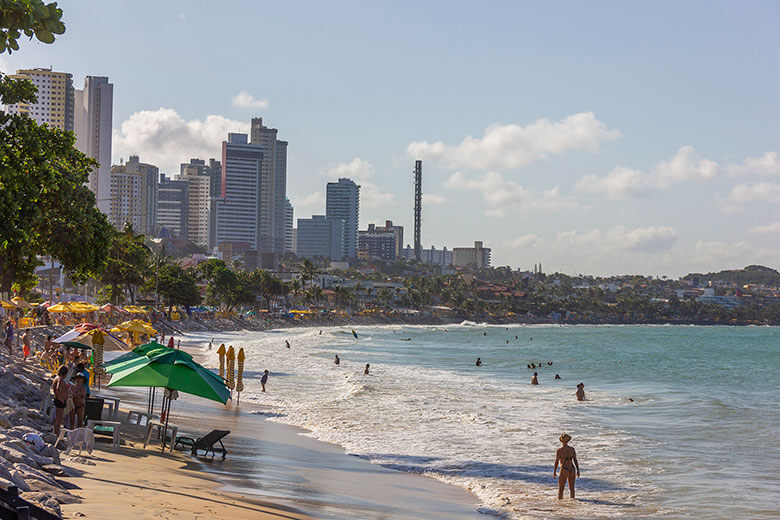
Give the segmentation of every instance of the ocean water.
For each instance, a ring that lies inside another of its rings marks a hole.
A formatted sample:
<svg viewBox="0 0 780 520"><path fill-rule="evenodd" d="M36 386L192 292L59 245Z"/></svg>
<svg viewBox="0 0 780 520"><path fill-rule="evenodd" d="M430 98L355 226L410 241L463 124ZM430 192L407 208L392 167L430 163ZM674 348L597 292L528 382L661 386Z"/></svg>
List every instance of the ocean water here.
<svg viewBox="0 0 780 520"><path fill-rule="evenodd" d="M780 327L604 326L493 326L466 323L441 327L356 327L357 340L347 327L222 334L218 339L246 350L245 388L240 401L262 413L273 406L273 420L307 428L315 438L341 445L348 453L388 467L429 476L471 490L481 503L480 512L511 519L652 518L677 519L780 518ZM569 432L581 466L576 500L558 500L552 469L560 433ZM578 382L584 382L587 400L579 403L574 395ZM260 378L264 369L271 371L266 394L260 391ZM539 372L539 386L529 385L533 371ZM541 362L543 367L531 371L526 365ZM366 362L371 364L369 376L362 373ZM202 334L194 337L204 343L211 339ZM333 364L334 355L341 357L341 365ZM478 355L484 366L474 366Z"/></svg>

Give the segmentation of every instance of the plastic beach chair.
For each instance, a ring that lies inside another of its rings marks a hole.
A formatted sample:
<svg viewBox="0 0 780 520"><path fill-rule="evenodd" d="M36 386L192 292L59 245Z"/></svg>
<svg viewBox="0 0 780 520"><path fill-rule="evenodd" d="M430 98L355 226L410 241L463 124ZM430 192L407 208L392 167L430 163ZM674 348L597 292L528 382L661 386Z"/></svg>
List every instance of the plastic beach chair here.
<svg viewBox="0 0 780 520"><path fill-rule="evenodd" d="M214 458L216 450L222 453L222 461L226 456L227 452L221 440L231 432L224 430L213 430L205 436L195 439L185 436L179 436L176 440L176 445L181 444L190 448L193 456L197 456L199 450L203 450L206 456L210 450ZM215 447L215 443L219 443L219 447Z"/></svg>

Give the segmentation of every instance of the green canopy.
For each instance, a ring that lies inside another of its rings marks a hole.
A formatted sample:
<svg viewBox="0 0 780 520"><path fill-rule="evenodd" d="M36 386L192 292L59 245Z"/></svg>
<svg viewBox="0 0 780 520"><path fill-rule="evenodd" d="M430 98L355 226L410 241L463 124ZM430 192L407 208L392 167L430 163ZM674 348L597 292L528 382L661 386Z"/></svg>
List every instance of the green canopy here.
<svg viewBox="0 0 780 520"><path fill-rule="evenodd" d="M223 403L226 403L230 396L230 392L222 378L192 360L192 356L184 351L162 347L162 349L150 349L146 355L140 356L136 359L130 359L118 366L114 365L111 370L113 374L108 387L122 386L160 387L172 389Z"/></svg>

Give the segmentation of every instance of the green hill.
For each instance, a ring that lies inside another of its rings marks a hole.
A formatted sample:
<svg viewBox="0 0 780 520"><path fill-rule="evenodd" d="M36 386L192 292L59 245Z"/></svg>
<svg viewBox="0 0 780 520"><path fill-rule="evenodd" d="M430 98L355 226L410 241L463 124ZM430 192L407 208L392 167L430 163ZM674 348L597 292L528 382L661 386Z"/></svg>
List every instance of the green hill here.
<svg viewBox="0 0 780 520"><path fill-rule="evenodd" d="M742 285L747 284L761 284L773 287L780 287L780 272L774 269L768 267L757 265L751 265L739 270L725 270L714 273L692 273L685 276L684 279L691 280L695 277L699 278L700 284L705 284L710 281L722 281L731 282Z"/></svg>

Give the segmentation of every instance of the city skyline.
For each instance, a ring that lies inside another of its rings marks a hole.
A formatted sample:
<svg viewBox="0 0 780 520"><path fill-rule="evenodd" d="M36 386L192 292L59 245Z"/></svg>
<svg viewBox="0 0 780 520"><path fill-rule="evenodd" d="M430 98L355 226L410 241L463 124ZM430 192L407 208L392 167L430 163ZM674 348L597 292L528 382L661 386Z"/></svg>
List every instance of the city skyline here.
<svg viewBox="0 0 780 520"><path fill-rule="evenodd" d="M220 158L220 147L229 132L250 133L250 118L260 115L282 130L288 143L287 192L298 218L325 213L324 184L344 176L361 185L361 228L391 220L411 231L414 159L424 160L422 247L467 247L479 240L492 250L493 264L526 269L541 261L547 272L670 275L741 267L755 263L776 267L780 262L780 186L778 74L770 64L780 39L775 30L780 8L774 3L731 4L698 2L649 6L602 4L598 9L580 4L533 5L495 4L485 7L441 3L364 6L306 4L306 9L245 3L228 12L186 4L70 2L62 2L67 30L54 47L32 42L0 62L3 73L44 66L71 73L76 82L86 76L107 76L114 86L113 165L134 155L172 177L189 158ZM263 67L241 67L239 48L250 45L255 21L262 18L262 34L284 52L265 54ZM221 26L230 27L230 46L197 36ZM146 38L112 29L120 18L127 25L144 26Z"/></svg>

